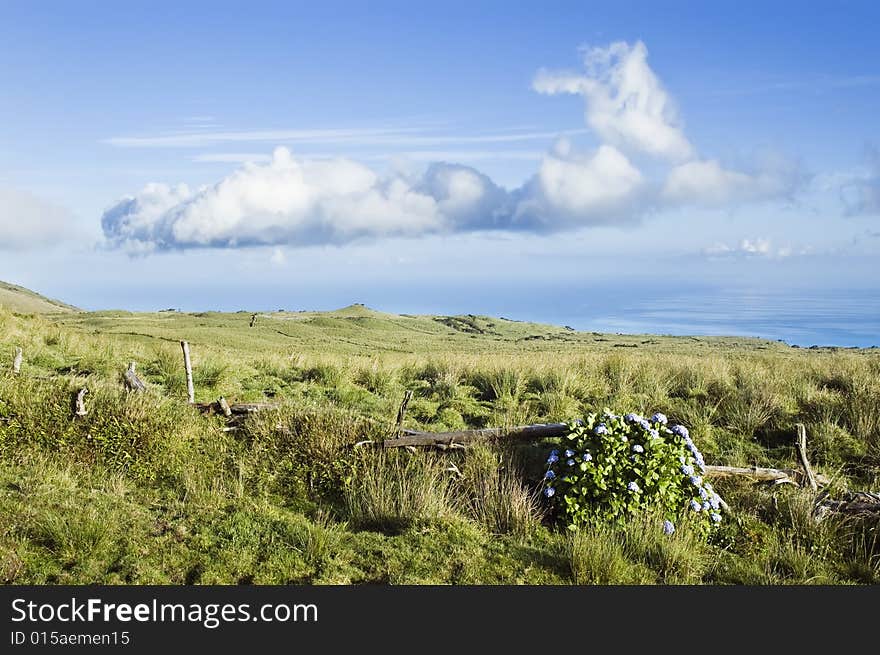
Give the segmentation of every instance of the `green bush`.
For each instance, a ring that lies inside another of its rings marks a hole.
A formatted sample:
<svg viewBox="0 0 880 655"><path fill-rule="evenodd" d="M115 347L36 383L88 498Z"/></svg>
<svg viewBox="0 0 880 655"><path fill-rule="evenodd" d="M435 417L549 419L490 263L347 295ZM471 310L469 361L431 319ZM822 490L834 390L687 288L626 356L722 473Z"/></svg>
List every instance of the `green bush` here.
<svg viewBox="0 0 880 655"><path fill-rule="evenodd" d="M621 416L606 410L603 414L590 414L582 421L571 425L570 431L563 439L564 448L551 451L547 461L544 494L554 504L557 516L569 529L604 522L625 524L632 516L648 511L656 512L664 518L663 528L668 533L675 531L675 521L684 520L699 525L706 534L721 518L721 499L709 484L699 477L705 466L702 456L683 425L668 428L666 416L658 413L648 420L632 413Z"/></svg>

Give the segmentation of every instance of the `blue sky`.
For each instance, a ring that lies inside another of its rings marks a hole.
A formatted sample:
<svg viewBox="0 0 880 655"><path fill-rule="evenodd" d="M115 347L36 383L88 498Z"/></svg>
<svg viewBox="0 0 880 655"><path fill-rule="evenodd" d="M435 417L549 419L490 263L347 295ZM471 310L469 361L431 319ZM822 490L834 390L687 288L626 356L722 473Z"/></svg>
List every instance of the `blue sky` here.
<svg viewBox="0 0 880 655"><path fill-rule="evenodd" d="M880 12L874 3L441 3L218 3L2 2L0 45L0 277L89 308L328 308L361 300L390 311L509 311L542 305L548 318L563 320L572 289L639 289L668 295L698 284L715 290L832 288L879 290L876 262L880 253Z"/></svg>

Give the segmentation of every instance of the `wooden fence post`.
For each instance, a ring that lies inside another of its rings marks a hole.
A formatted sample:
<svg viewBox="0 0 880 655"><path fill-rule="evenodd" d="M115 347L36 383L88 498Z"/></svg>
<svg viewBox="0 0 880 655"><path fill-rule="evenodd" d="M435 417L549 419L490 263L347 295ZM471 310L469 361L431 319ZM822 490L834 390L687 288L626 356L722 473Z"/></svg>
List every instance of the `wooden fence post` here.
<svg viewBox="0 0 880 655"><path fill-rule="evenodd" d="M804 424L798 422L796 425L797 435L795 441L795 445L799 460L804 470L805 478L811 489L815 492L818 488L817 481L807 458L806 439L806 432Z"/></svg>
<svg viewBox="0 0 880 655"><path fill-rule="evenodd" d="M413 390L406 390L397 415L395 432L394 436L399 437L402 435L403 423L408 405L413 395Z"/></svg>
<svg viewBox="0 0 880 655"><path fill-rule="evenodd" d="M183 352L186 378L188 401L190 404L194 403L194 388L191 365L189 345L187 341L182 341L180 342Z"/></svg>
<svg viewBox="0 0 880 655"><path fill-rule="evenodd" d="M125 385L129 390L142 392L146 390L146 387L136 374L136 362L130 362L128 368L125 373L124 376Z"/></svg>
<svg viewBox="0 0 880 655"><path fill-rule="evenodd" d="M16 347L13 362L13 374L19 374L23 358L23 352L21 347Z"/></svg>
<svg viewBox="0 0 880 655"><path fill-rule="evenodd" d="M84 387L77 392L74 405L75 405L75 417L82 417L86 416L88 412L85 406L84 397L88 392L88 388Z"/></svg>

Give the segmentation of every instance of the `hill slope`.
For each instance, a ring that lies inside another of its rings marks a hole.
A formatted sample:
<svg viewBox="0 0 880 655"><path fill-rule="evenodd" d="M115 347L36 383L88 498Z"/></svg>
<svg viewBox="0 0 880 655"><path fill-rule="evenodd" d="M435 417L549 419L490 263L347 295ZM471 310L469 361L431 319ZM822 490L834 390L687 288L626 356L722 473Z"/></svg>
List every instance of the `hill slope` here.
<svg viewBox="0 0 880 655"><path fill-rule="evenodd" d="M51 313L80 311L78 308L46 297L20 286L0 281L0 306L14 312L25 313Z"/></svg>

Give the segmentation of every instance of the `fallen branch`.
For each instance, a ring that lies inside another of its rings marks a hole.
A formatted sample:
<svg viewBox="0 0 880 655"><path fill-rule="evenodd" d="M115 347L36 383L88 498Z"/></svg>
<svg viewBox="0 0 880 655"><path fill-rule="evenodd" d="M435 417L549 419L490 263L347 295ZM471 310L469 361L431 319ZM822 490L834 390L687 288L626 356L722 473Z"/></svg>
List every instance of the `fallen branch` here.
<svg viewBox="0 0 880 655"><path fill-rule="evenodd" d="M383 448L389 448L419 446L447 446L503 438L507 440L533 440L566 435L571 427L566 423L551 423L513 427L508 429L502 428L489 428L435 433L404 430L403 435L398 438L384 440Z"/></svg>
<svg viewBox="0 0 880 655"><path fill-rule="evenodd" d="M805 475L802 471L791 469L779 469L759 467L741 467L710 465L705 466L705 476L712 477L745 476L760 481L770 481L776 483L783 483L790 482L799 486L803 483ZM824 486L830 484L830 479L826 476L819 474L813 476L817 484Z"/></svg>

